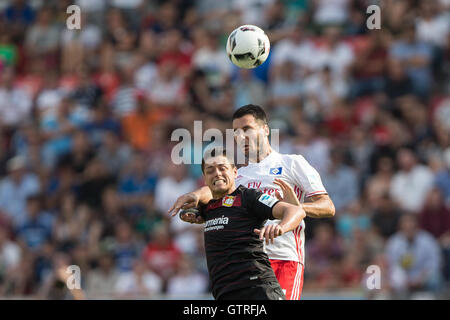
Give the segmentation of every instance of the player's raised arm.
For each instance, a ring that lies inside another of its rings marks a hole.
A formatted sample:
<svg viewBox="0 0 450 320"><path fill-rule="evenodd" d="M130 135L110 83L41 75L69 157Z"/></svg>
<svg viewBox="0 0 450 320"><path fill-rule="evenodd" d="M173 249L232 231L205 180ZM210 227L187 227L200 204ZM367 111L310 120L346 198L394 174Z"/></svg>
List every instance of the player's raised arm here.
<svg viewBox="0 0 450 320"><path fill-rule="evenodd" d="M212 199L212 195L210 190L206 185L192 192L183 195L179 197L168 211L168 212L172 217L176 215L180 209L188 209L197 207L201 203L206 204Z"/></svg>
<svg viewBox="0 0 450 320"><path fill-rule="evenodd" d="M335 208L333 203L331 199L328 194L321 194L319 195L314 195L306 199L302 206L306 213L308 217L315 218L332 218L335 214Z"/></svg>
<svg viewBox="0 0 450 320"><path fill-rule="evenodd" d="M291 231L298 227L302 220L306 217L306 213L301 206L297 206L281 201L274 205L272 212L273 217L282 220L277 224L268 224L261 228L261 230L257 229L253 230L259 235L260 240L261 239L265 238L266 244L273 243L275 237L282 235L287 232Z"/></svg>
<svg viewBox="0 0 450 320"><path fill-rule="evenodd" d="M335 208L332 200L327 193L325 188L322 183L319 173L300 155L296 155L291 158L292 160L291 170L294 180L297 185L302 186L303 190L305 193L305 203L302 204L307 216L313 218L329 218L335 216Z"/></svg>

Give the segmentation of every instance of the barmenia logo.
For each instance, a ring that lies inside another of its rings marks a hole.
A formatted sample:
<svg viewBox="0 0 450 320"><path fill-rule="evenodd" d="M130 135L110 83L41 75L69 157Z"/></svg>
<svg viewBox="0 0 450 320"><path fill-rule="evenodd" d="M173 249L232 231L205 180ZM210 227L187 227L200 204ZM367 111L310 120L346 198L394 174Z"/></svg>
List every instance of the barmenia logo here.
<svg viewBox="0 0 450 320"><path fill-rule="evenodd" d="M228 224L229 220L229 218L222 215L223 216L218 218L207 220L205 224L205 231L224 229L224 225Z"/></svg>

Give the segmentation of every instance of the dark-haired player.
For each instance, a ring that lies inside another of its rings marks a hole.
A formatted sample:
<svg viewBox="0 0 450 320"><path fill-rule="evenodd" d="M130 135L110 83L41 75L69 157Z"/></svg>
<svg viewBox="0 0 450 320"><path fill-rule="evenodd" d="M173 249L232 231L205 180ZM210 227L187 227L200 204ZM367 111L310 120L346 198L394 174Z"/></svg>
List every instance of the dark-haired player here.
<svg viewBox="0 0 450 320"><path fill-rule="evenodd" d="M212 195L212 199L200 208L200 215L205 224L204 231L205 247L208 269L212 286L212 292L215 299L228 299L284 300L285 296L272 269L269 259L263 248L263 238L268 243L287 232L294 230L306 215L300 206L291 205L254 189L250 189L240 186L236 188L235 181L237 174L237 169L226 156L225 151L221 152L213 153L203 159L202 168L205 182ZM278 218L277 223L264 226L266 219L274 220Z"/></svg>

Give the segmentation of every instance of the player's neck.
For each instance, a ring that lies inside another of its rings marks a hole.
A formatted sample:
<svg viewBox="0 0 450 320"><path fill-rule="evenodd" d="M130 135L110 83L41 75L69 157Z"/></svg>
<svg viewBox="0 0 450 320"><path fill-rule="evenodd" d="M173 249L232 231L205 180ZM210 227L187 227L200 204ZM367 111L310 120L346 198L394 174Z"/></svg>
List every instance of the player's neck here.
<svg viewBox="0 0 450 320"><path fill-rule="evenodd" d="M227 190L226 191L218 192L211 191L212 195L212 198L215 200L223 198L225 196L230 194L234 192L236 188L235 184L233 183L231 187Z"/></svg>
<svg viewBox="0 0 450 320"><path fill-rule="evenodd" d="M258 163L265 159L266 157L270 155L273 151L270 145L266 145L268 146L265 148L254 157L248 160L250 161L247 162L254 163Z"/></svg>

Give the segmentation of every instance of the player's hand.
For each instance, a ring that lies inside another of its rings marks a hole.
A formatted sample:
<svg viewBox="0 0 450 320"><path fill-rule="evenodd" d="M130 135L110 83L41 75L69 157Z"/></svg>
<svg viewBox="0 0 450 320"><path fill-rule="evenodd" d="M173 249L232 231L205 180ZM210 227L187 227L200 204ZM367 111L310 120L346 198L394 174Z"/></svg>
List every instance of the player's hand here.
<svg viewBox="0 0 450 320"><path fill-rule="evenodd" d="M200 224L204 223L204 219L200 216L198 214L198 210L194 209L188 209L180 212L180 219L186 222L193 224Z"/></svg>
<svg viewBox="0 0 450 320"><path fill-rule="evenodd" d="M278 224L270 224L266 225L260 229L254 229L254 233L259 234L259 239L261 240L265 239L266 244L269 244L269 242L273 244L275 238L282 235L284 232L282 227Z"/></svg>
<svg viewBox="0 0 450 320"><path fill-rule="evenodd" d="M168 211L168 212L172 217L176 215L180 209L188 209L197 207L199 203L199 196L192 192L183 195L179 197L178 198L173 205Z"/></svg>
<svg viewBox="0 0 450 320"><path fill-rule="evenodd" d="M282 180L278 178L274 180L274 184L278 185L281 189L283 193L283 198L278 191L279 190L276 190L275 195L280 201L284 201L293 205L299 206L301 205L299 200L296 195L293 189L289 184Z"/></svg>

